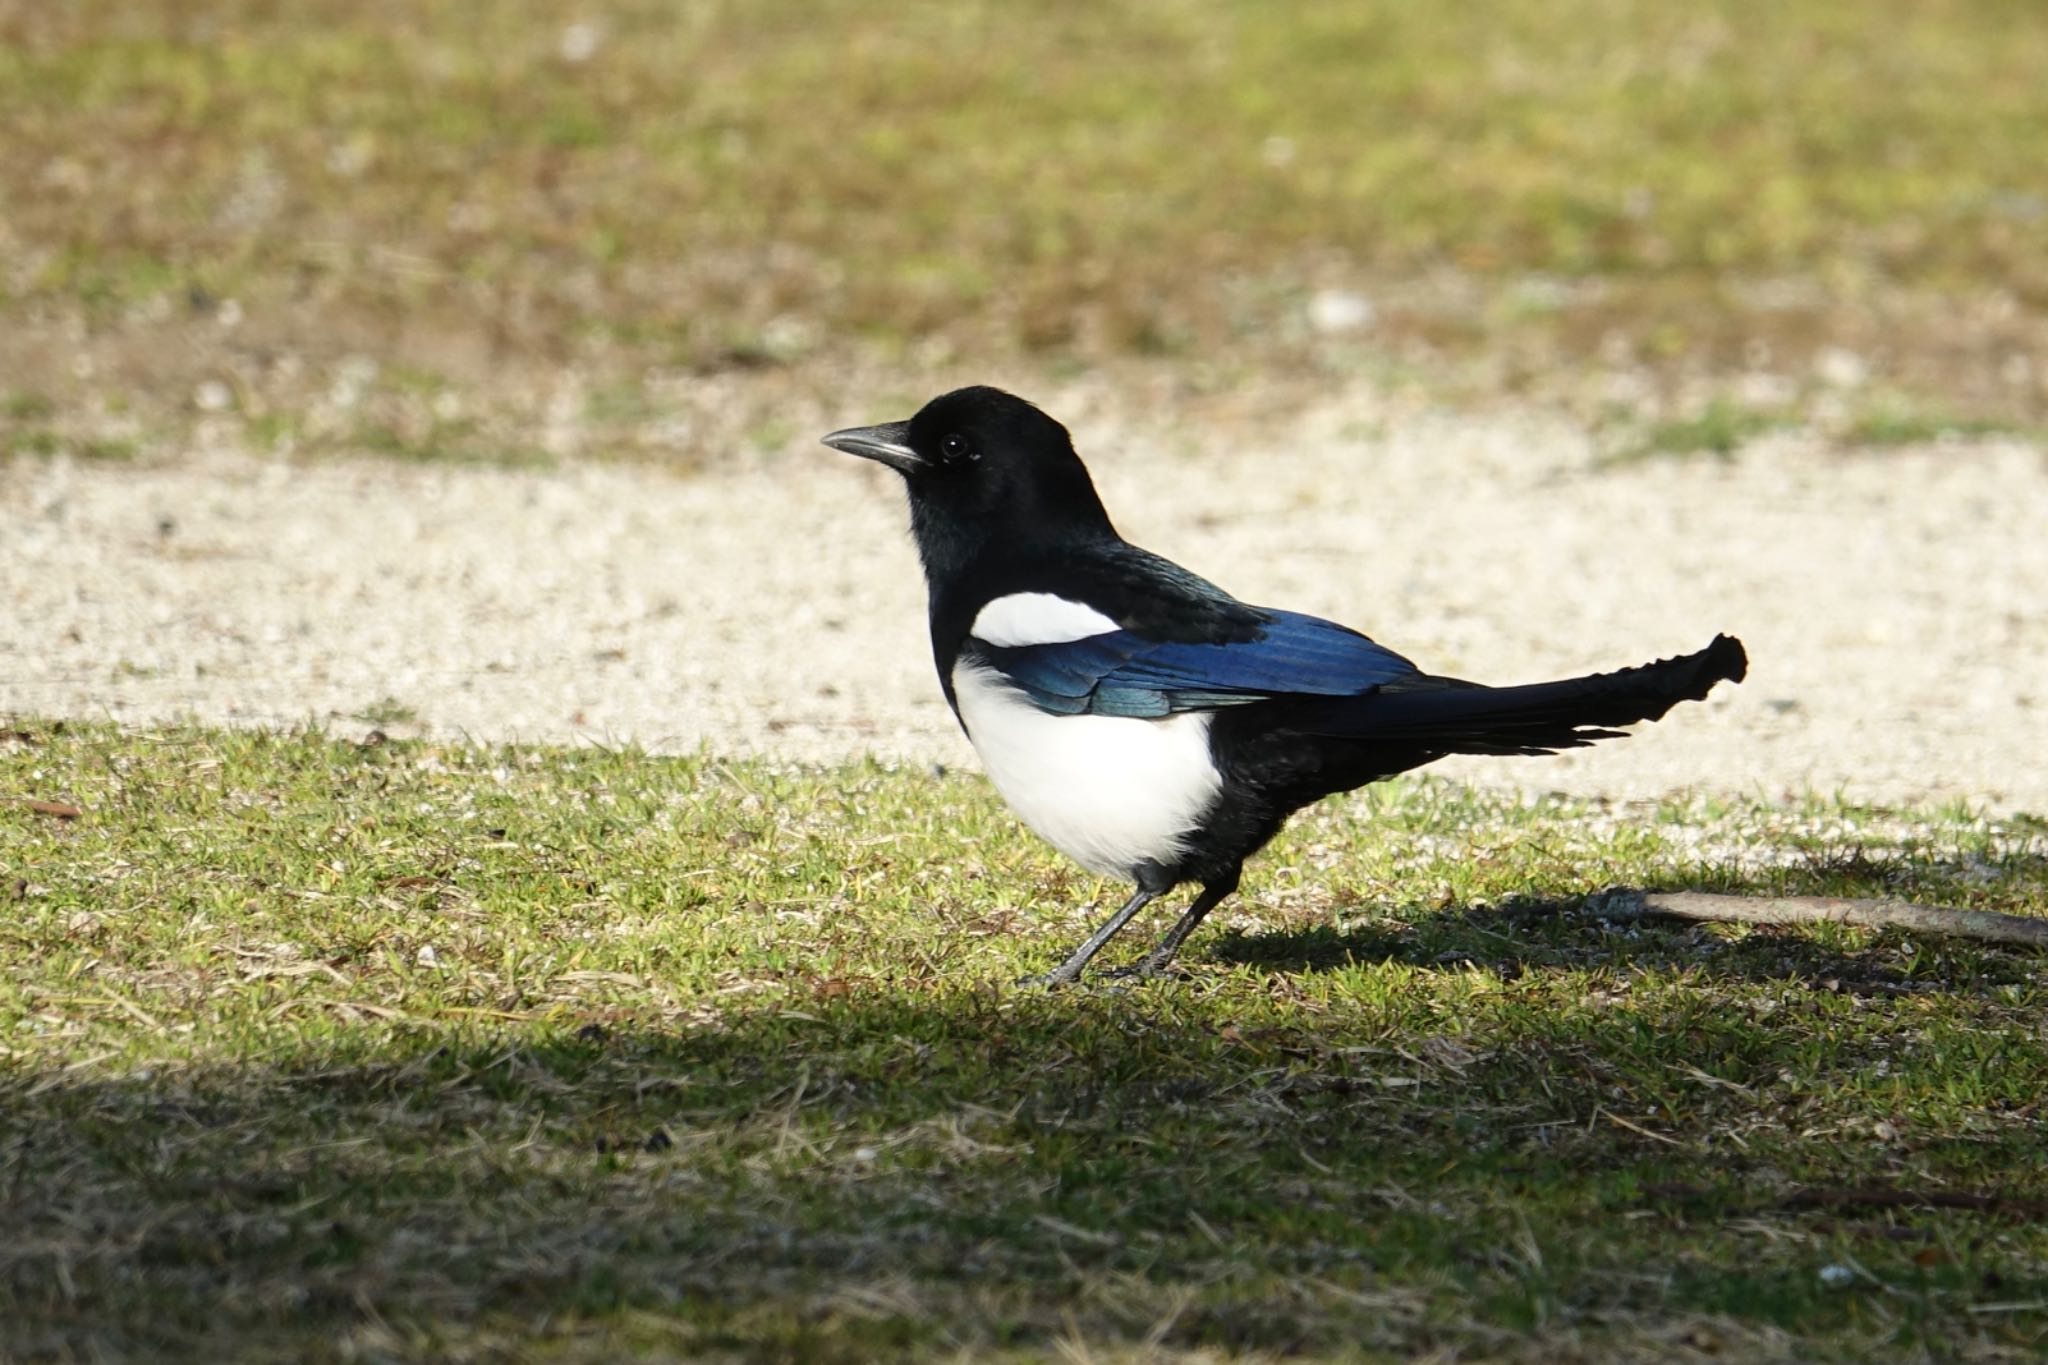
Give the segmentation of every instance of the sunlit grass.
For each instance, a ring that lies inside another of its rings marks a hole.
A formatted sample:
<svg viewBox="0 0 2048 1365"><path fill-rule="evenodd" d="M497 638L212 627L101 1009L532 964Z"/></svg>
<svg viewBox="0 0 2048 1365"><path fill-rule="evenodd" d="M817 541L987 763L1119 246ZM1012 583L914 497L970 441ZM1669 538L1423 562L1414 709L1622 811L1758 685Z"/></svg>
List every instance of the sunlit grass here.
<svg viewBox="0 0 2048 1365"><path fill-rule="evenodd" d="M1602 923L1581 902L1607 884L1872 893L2039 914L2048 896L2048 827L2031 818L1726 802L1620 808L1485 796L1435 781L1404 782L1317 809L1259 863L1242 896L1189 946L1186 977L1133 990L1027 991L1008 982L1061 956L1114 896L1021 834L977 779L861 766L814 772L589 750L495 749L192 730L136 735L27 722L0 741L0 1174L11 1234L0 1247L0 1353L211 1358L617 1358L636 1350L836 1360L1177 1353L1669 1359L1673 1350L1840 1360L1921 1352L1998 1359L2038 1349L2048 1331L2040 1209L2041 964L2021 954L1844 930L1777 934Z"/></svg>

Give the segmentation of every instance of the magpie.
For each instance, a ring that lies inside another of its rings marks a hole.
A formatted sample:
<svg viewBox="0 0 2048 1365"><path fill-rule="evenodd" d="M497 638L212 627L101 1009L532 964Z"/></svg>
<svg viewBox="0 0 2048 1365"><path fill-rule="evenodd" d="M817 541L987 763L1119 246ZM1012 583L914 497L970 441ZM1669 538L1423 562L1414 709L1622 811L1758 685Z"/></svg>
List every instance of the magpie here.
<svg viewBox="0 0 2048 1365"><path fill-rule="evenodd" d="M1239 885L1242 866L1302 806L1453 754L1539 755L1622 736L1614 727L1660 718L1679 700L1702 700L1717 682L1743 679L1747 660L1740 641L1724 633L1698 652L1623 670L1531 685L1492 687L1430 673L1357 631L1309 615L1252 605L1118 535L1064 426L1032 403L980 385L937 396L908 420L831 432L824 444L896 469L906 485L912 531L927 583L931 643L942 692L998 790L1023 822L1085 869L1135 886L1123 906L1054 970L1030 980L1049 986L1076 982L1094 955L1149 903L1184 883L1200 891L1151 952L1113 975L1151 977L1166 971L1192 930Z"/></svg>

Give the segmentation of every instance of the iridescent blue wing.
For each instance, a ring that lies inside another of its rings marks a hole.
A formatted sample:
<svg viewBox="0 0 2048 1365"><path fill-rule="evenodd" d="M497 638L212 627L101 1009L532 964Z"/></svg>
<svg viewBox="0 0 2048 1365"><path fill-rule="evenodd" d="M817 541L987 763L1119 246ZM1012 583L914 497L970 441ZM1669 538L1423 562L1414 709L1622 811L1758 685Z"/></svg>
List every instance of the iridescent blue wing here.
<svg viewBox="0 0 2048 1365"><path fill-rule="evenodd" d="M1148 718L1248 703L1284 696L1357 696L1420 675L1414 664L1353 630L1309 615L1267 610L1255 636L1226 643L1161 642L1121 630L1058 643L1002 648L970 640L974 655L1000 673L1043 710L1059 714L1091 714Z"/></svg>

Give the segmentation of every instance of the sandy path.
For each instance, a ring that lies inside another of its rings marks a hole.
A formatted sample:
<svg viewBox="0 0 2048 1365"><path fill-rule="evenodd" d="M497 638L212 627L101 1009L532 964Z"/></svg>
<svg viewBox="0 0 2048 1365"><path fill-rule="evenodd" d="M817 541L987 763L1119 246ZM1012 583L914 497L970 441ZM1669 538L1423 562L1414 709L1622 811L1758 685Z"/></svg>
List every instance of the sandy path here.
<svg viewBox="0 0 2048 1365"><path fill-rule="evenodd" d="M891 475L805 443L685 478L647 467L576 466L540 473L368 463L290 464L199 452L140 468L17 459L0 479L0 713L277 724L313 719L350 734L401 707L420 731L487 738L633 740L652 748L826 759L861 754L972 763L939 700L923 636L922 594ZM1582 435L1538 418L1406 416L1380 427L1370 400L1353 398L1250 435L1256 453L1232 454L1220 438L1170 448L1139 419L1080 423L1077 435L1125 532L1256 600L1332 615L1367 630L1430 667L1486 680L1519 681L1626 664L1701 645L1719 628L1742 635L1754 660L1751 679L1620 744L1548 760L1461 760L1440 769L1492 784L1630 797L1692 789L1781 795L1815 789L1883 802L1959 796L1999 809L2048 810L2048 464L2024 444L1957 445L1848 457L1792 437L1764 442L1733 463L1661 461L1595 474Z"/></svg>

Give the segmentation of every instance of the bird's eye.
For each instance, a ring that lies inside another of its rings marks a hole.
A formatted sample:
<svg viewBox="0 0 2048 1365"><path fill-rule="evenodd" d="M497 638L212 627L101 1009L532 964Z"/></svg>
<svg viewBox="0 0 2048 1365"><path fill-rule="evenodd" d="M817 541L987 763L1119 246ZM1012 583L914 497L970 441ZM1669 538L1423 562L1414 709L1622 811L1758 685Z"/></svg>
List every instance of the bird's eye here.
<svg viewBox="0 0 2048 1365"><path fill-rule="evenodd" d="M957 434L947 434L940 442L941 452L948 461L975 458L975 453L965 438Z"/></svg>

